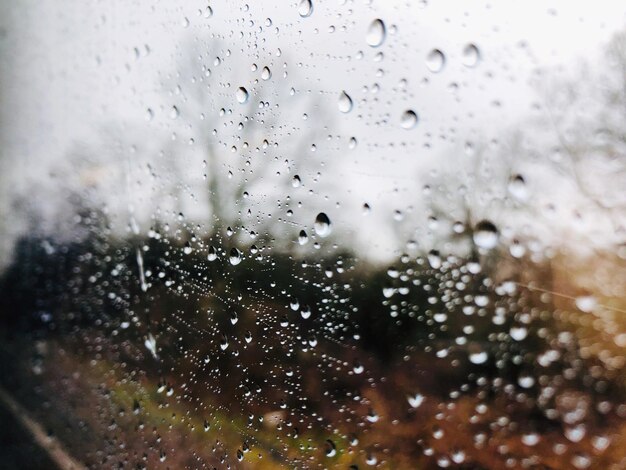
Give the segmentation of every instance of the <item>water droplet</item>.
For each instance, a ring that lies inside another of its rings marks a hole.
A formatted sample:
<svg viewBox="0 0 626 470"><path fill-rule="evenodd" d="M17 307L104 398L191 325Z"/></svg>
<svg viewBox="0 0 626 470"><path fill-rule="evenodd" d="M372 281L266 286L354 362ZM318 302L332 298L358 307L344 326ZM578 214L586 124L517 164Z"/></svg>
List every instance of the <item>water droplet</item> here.
<svg viewBox="0 0 626 470"><path fill-rule="evenodd" d="M325 455L328 457L334 457L336 454L336 446L332 440L328 439L325 443Z"/></svg>
<svg viewBox="0 0 626 470"><path fill-rule="evenodd" d="M356 375L363 373L364 369L363 365L361 364L357 361L355 361L353 365L353 370L354 374L358 374Z"/></svg>
<svg viewBox="0 0 626 470"><path fill-rule="evenodd" d="M464 65L468 67L472 67L476 66L480 59L480 52L477 46L471 43L465 46L462 52L462 60Z"/></svg>
<svg viewBox="0 0 626 470"><path fill-rule="evenodd" d="M301 230L298 237L298 242L300 246L305 245L308 241L308 237L305 231L303 230Z"/></svg>
<svg viewBox="0 0 626 470"><path fill-rule="evenodd" d="M409 405L413 408L418 408L423 402L425 398L422 394L418 393L416 393L416 394L412 396L408 396L407 398Z"/></svg>
<svg viewBox="0 0 626 470"><path fill-rule="evenodd" d="M507 189L510 194L515 198L521 201L525 201L528 197L528 194L525 180L524 180L523 176L518 174L511 177L509 181Z"/></svg>
<svg viewBox="0 0 626 470"><path fill-rule="evenodd" d="M590 467L592 462L590 457L586 455L582 454L578 454L574 456L573 456L571 460L572 465L577 469L582 470L586 469Z"/></svg>
<svg viewBox="0 0 626 470"><path fill-rule="evenodd" d="M464 451L459 449L455 450L451 455L452 461L458 464L464 463L463 462L465 461L466 455Z"/></svg>
<svg viewBox="0 0 626 470"><path fill-rule="evenodd" d="M532 376L528 375L526 375L518 377L518 384L523 388L530 388L535 384L535 380Z"/></svg>
<svg viewBox="0 0 626 470"><path fill-rule="evenodd" d="M488 358L488 356L487 352L483 351L478 351L480 352L474 352L469 355L469 359L472 363L477 365L482 364L486 362Z"/></svg>
<svg viewBox="0 0 626 470"><path fill-rule="evenodd" d="M418 121L418 117L416 113L412 110L406 110L401 117L401 127L405 129L411 129L415 127Z"/></svg>
<svg viewBox="0 0 626 470"><path fill-rule="evenodd" d="M261 78L264 80L268 80L270 79L272 75L270 70L267 66L263 68L261 74Z"/></svg>
<svg viewBox="0 0 626 470"><path fill-rule="evenodd" d="M301 180L299 176L300 175L295 175L292 179L292 187L297 188L301 185Z"/></svg>
<svg viewBox="0 0 626 470"><path fill-rule="evenodd" d="M438 312L433 315L433 319L438 323L443 323L448 320L446 319L448 318L447 314L442 312Z"/></svg>
<svg viewBox="0 0 626 470"><path fill-rule="evenodd" d="M325 213L321 212L317 216L315 220L314 227L316 233L321 237L327 237L331 232L331 223L329 218Z"/></svg>
<svg viewBox="0 0 626 470"><path fill-rule="evenodd" d="M599 452L601 452L605 451L608 447L610 443L610 438L609 438L605 436L594 436L592 439L592 444L594 448L595 449Z"/></svg>
<svg viewBox="0 0 626 470"><path fill-rule="evenodd" d="M595 297L591 295L584 296L580 296L575 299L575 303L577 308L586 313L592 312L595 308L597 304L597 301Z"/></svg>
<svg viewBox="0 0 626 470"><path fill-rule="evenodd" d="M445 64L445 56L442 51L438 49L434 49L426 56L426 65L429 70L434 73L439 73L443 68Z"/></svg>
<svg viewBox="0 0 626 470"><path fill-rule="evenodd" d="M172 107L169 114L171 119L176 119L179 117L180 113L177 107L176 106L172 106Z"/></svg>
<svg viewBox="0 0 626 470"><path fill-rule="evenodd" d="M499 237L497 227L491 222L487 220L483 220L478 222L474 228L473 239L474 243L480 248L487 249L493 249L497 245Z"/></svg>
<svg viewBox="0 0 626 470"><path fill-rule="evenodd" d="M157 351L156 338L151 334L153 333L149 333L144 343L145 347L148 349L155 359L158 359Z"/></svg>
<svg viewBox="0 0 626 470"><path fill-rule="evenodd" d="M379 416L373 411L375 410L370 409L369 413L366 416L367 421L374 423L378 421L379 420Z"/></svg>
<svg viewBox="0 0 626 470"><path fill-rule="evenodd" d="M578 443L585 437L586 433L586 428L584 424L580 424L573 427L569 427L564 430L564 434L566 438L570 441L574 443Z"/></svg>
<svg viewBox="0 0 626 470"><path fill-rule="evenodd" d="M431 250L428 254L427 256L429 264L433 269L438 269L440 268L442 263L441 258L439 251L435 250Z"/></svg>
<svg viewBox="0 0 626 470"><path fill-rule="evenodd" d="M230 250L229 259L230 263L234 266L240 264L242 260L242 254L237 248L233 248Z"/></svg>
<svg viewBox="0 0 626 470"><path fill-rule="evenodd" d="M366 41L369 46L374 47L378 47L383 44L386 37L386 29L385 25L383 21L379 19L374 19L370 25L369 25L366 36Z"/></svg>
<svg viewBox="0 0 626 470"><path fill-rule="evenodd" d="M540 436L536 433L527 433L529 434L524 434L521 439L523 444L527 446L534 446L538 444L540 440Z"/></svg>
<svg viewBox="0 0 626 470"><path fill-rule="evenodd" d="M298 14L302 17L308 17L312 14L313 10L313 4L311 0L301 0L298 6Z"/></svg>
<svg viewBox="0 0 626 470"><path fill-rule="evenodd" d="M242 104L246 103L249 97L248 91L243 87L239 87L235 93L236 99L240 104Z"/></svg>
<svg viewBox="0 0 626 470"><path fill-rule="evenodd" d="M210 246L208 250L207 260L211 262L216 260L218 256L217 255L217 250L212 246Z"/></svg>
<svg viewBox="0 0 626 470"><path fill-rule="evenodd" d="M511 338L515 340L516 341L521 341L525 339L527 337L528 331L526 327L511 327L509 334L510 334Z"/></svg>
<svg viewBox="0 0 626 470"><path fill-rule="evenodd" d="M306 305L301 308L300 312L303 319L308 319L311 315L311 308L308 306Z"/></svg>
<svg viewBox="0 0 626 470"><path fill-rule="evenodd" d="M351 97L344 91L343 90L339 97L338 103L338 107L339 111L343 113L347 113L351 111L353 107L353 102Z"/></svg>

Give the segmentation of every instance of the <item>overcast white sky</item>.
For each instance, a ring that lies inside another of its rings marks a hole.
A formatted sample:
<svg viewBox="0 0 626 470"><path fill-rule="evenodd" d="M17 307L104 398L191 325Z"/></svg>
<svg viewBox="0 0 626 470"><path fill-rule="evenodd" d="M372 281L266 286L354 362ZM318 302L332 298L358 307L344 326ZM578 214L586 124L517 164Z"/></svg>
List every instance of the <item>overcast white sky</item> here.
<svg viewBox="0 0 626 470"><path fill-rule="evenodd" d="M235 91L241 85L254 92L253 73L240 74L254 63L272 69L272 80L285 82L280 86L314 98L316 104L307 121L283 124L298 127L302 133L325 126L323 134L333 138L315 140L323 188L316 191L298 223L311 228L310 212L327 211L338 233L385 259L411 230L393 222L393 209L424 211L422 185L432 168L456 168L449 155L462 149L466 141L491 141L519 125L536 104L536 91L528 84L533 70L547 70L547 77L561 68L566 70L582 59L596 61L602 48L616 31L624 28L626 6L622 2L544 1L314 1L313 13L304 19L298 15L298 2L211 2L212 16L207 17L207 1L77 1L31 0L0 5L0 129L2 238L0 264L8 262L12 242L24 227L23 215L10 207L14 194L22 194L54 218L61 185L85 184L85 178L73 178L66 154L79 143L95 148L102 147L102 126L126 127L124 142L140 146L145 152L135 163L154 160L157 173L161 167L158 154L174 133L187 136L211 131L192 127L197 117L169 118L172 104L183 108L180 96L163 94L190 53L186 48L195 40L207 45L219 40L221 65L205 60L217 79L210 92L213 103L227 103L238 114ZM554 229L571 230L572 210L578 206L575 187L566 185L545 196L557 203ZM147 230L154 207L153 193L136 186L134 204L142 231ZM366 41L367 28L376 17L386 22L387 36L381 47L371 48ZM464 66L462 50L469 42L479 46L481 60L475 67ZM442 72L432 73L425 60L432 49L442 50L446 59ZM576 225L583 233L592 229L605 234L612 229L606 220L599 222L593 217L592 223ZM414 129L401 129L400 117L409 108L420 116ZM353 111L342 114L336 103L343 89L354 99ZM111 205L121 219L128 217L120 208L126 195L111 195ZM97 161L91 177L107 178L107 161ZM219 141L237 141L237 128L225 126ZM206 208L188 201L188 212L201 219ZM270 105L289 107L288 96L276 95ZM361 207L366 201L373 209L369 217L363 219ZM207 118L218 119L219 107L206 109ZM357 149L349 150L349 137L357 138ZM317 171L310 170L303 178L309 184ZM188 167L189 174L202 174L203 168ZM153 121L146 122L147 108L154 113ZM50 178L51 171L61 174L61 178Z"/></svg>

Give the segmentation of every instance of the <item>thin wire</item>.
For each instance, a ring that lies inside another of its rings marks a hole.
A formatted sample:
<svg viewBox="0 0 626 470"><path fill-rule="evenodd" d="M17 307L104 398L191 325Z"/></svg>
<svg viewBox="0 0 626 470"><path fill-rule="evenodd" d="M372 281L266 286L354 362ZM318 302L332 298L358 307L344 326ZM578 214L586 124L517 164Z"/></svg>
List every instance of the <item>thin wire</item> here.
<svg viewBox="0 0 626 470"><path fill-rule="evenodd" d="M547 293L564 298L576 301L577 297L568 295L545 289L528 285L523 283L515 282L516 285L523 287L530 290L543 292ZM626 314L626 310L621 309L601 304L597 304L597 306L609 310Z"/></svg>

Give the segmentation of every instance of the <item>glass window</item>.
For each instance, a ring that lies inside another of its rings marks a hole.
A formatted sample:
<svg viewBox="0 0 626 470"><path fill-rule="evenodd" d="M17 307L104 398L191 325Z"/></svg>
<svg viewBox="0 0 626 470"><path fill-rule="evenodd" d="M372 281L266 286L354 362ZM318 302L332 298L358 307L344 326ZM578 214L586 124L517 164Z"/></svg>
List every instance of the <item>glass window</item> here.
<svg viewBox="0 0 626 470"><path fill-rule="evenodd" d="M0 455L7 468L208 468L260 469L297 468L626 469L626 7L619 2L461 2L361 0L74 2L39 1L2 3L0 17L0 416L7 424L1 433Z"/></svg>

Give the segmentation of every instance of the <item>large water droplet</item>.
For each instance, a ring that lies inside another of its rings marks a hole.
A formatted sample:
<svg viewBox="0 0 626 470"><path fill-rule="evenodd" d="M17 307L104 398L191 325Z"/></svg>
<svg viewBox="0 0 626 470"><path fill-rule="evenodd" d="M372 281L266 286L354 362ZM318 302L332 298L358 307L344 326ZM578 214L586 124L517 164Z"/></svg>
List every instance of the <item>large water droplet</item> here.
<svg viewBox="0 0 626 470"><path fill-rule="evenodd" d="M497 245L498 241L498 231L496 226L491 222L487 220L482 220L475 225L473 236L474 243L480 248L487 249L493 249Z"/></svg>
<svg viewBox="0 0 626 470"><path fill-rule="evenodd" d="M430 266L434 269L439 269L441 266L442 262L441 257L439 251L435 250L432 250L428 253L427 258Z"/></svg>
<svg viewBox="0 0 626 470"><path fill-rule="evenodd" d="M313 4L311 0L301 0L298 6L298 14L302 17L308 17L312 14L313 10Z"/></svg>
<svg viewBox="0 0 626 470"><path fill-rule="evenodd" d="M311 315L311 308L308 306L306 305L301 308L300 313L303 319L308 319Z"/></svg>
<svg viewBox="0 0 626 470"><path fill-rule="evenodd" d="M421 394L420 393L416 393L416 394L412 396L408 396L407 398L409 405L413 408L418 408L423 402L425 397Z"/></svg>
<svg viewBox="0 0 626 470"><path fill-rule="evenodd" d="M325 453L327 457L334 457L336 454L336 446L332 440L328 439L325 444Z"/></svg>
<svg viewBox="0 0 626 470"><path fill-rule="evenodd" d="M261 73L261 78L264 80L268 80L270 79L272 75L270 70L267 66L265 67L264 67Z"/></svg>
<svg viewBox="0 0 626 470"><path fill-rule="evenodd" d="M331 224L330 220L326 214L322 212L318 214L315 220L314 227L316 233L321 237L327 237L331 232Z"/></svg>
<svg viewBox="0 0 626 470"><path fill-rule="evenodd" d="M575 299L575 303L578 309L586 313L591 312L595 309L597 305L597 301L595 297L591 295L587 295L583 296L580 296Z"/></svg>
<svg viewBox="0 0 626 470"><path fill-rule="evenodd" d="M374 47L379 47L384 41L386 37L386 29L385 25L383 21L379 19L374 19L368 28L366 36L366 41L369 46Z"/></svg>
<svg viewBox="0 0 626 470"><path fill-rule="evenodd" d="M511 337L511 338L515 340L516 341L521 341L525 339L527 337L528 331L526 327L516 326L513 327L512 326L509 333Z"/></svg>
<svg viewBox="0 0 626 470"><path fill-rule="evenodd" d="M305 231L303 230L302 229L299 233L298 240L299 245L305 245L308 241L308 237Z"/></svg>
<svg viewBox="0 0 626 470"><path fill-rule="evenodd" d="M438 49L434 49L427 55L426 60L426 65L429 70L434 73L439 73L443 68L445 64L445 56L443 52Z"/></svg>
<svg viewBox="0 0 626 470"><path fill-rule="evenodd" d="M537 445L540 441L540 437L539 434L535 433L530 433L522 435L522 443L527 446L533 446Z"/></svg>
<svg viewBox="0 0 626 470"><path fill-rule="evenodd" d="M249 97L248 91L243 87L239 87L235 93L236 99L240 104L242 104L246 103Z"/></svg>
<svg viewBox="0 0 626 470"><path fill-rule="evenodd" d="M351 97L344 91L343 90L339 97L338 104L338 109L343 113L347 113L351 111L353 107L353 102Z"/></svg>
<svg viewBox="0 0 626 470"><path fill-rule="evenodd" d="M532 376L528 375L524 375L519 377L518 378L518 384L523 388L530 388L535 384L535 380Z"/></svg>
<svg viewBox="0 0 626 470"><path fill-rule="evenodd" d="M234 266L240 264L242 260L242 253L236 248L232 248L229 255L229 259L230 263Z"/></svg>
<svg viewBox="0 0 626 470"><path fill-rule="evenodd" d="M471 43L465 46L462 53L462 60L464 65L468 67L475 67L480 59L480 52L477 46Z"/></svg>
<svg viewBox="0 0 626 470"><path fill-rule="evenodd" d="M208 250L207 260L211 262L216 260L218 256L217 255L217 250L212 246L210 246Z"/></svg>
<svg viewBox="0 0 626 470"><path fill-rule="evenodd" d="M517 174L511 177L509 181L507 189L510 194L515 198L521 201L525 201L528 197L528 194L525 180L522 175Z"/></svg>
<svg viewBox="0 0 626 470"><path fill-rule="evenodd" d="M418 121L418 117L416 113L412 110L407 110L402 114L401 119L401 127L405 129L410 129L414 128Z"/></svg>
<svg viewBox="0 0 626 470"><path fill-rule="evenodd" d="M158 357L157 351L156 338L151 334L153 333L149 333L147 338L145 339L144 344L156 360Z"/></svg>
<svg viewBox="0 0 626 470"><path fill-rule="evenodd" d="M488 358L488 356L487 352L483 351L478 351L480 352L474 352L469 355L469 359L472 363L477 365L482 364L486 362Z"/></svg>

